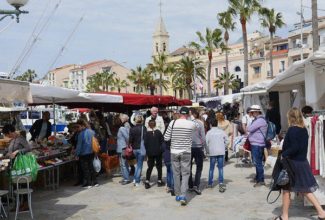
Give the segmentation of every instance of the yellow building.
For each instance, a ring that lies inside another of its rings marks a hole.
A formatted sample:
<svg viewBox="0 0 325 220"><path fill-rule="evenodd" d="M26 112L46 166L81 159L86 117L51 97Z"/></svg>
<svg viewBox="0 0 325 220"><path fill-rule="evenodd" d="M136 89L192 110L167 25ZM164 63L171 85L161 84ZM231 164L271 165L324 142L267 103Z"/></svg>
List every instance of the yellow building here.
<svg viewBox="0 0 325 220"><path fill-rule="evenodd" d="M249 60L248 64L249 66L248 77L248 81L249 85L255 84L266 80L271 79L270 70L270 52L269 47L270 41L265 38L255 42L255 47L253 47L249 55ZM286 70L288 66L288 39L275 38L273 44L273 78L280 73Z"/></svg>

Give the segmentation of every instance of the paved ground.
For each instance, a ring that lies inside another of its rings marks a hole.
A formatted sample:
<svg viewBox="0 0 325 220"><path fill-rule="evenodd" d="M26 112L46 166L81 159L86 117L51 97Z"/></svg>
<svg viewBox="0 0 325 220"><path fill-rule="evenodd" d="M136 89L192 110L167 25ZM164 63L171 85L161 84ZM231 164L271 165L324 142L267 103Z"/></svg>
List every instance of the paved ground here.
<svg viewBox="0 0 325 220"><path fill-rule="evenodd" d="M169 220L176 219L183 219L194 220L198 219L229 220L235 219L244 220L259 220L270 219L280 213L280 199L274 204L270 205L266 203L267 187L253 188L253 184L250 181L254 175L255 168L238 166L236 159L232 159L226 166L224 170L227 187L226 193L219 193L218 187L211 189L203 189L202 195L198 196L190 194L189 199L189 203L186 207L182 207L175 200L175 198L166 193L164 188L158 188L155 184L151 189L147 190L143 186L136 188L131 184L123 186L119 184L121 177L107 178L103 177L99 178L100 186L86 190L79 187L70 186L73 184L66 182L56 191L51 191L39 190L33 193L33 208L36 220L59 220L68 219L75 220L88 219L95 220L99 219L120 220L152 219L156 220L165 219ZM308 207L304 207L301 200L295 200L291 208L291 219L317 219L315 209ZM208 172L208 161L205 161L202 177L202 187L206 187ZM270 178L271 169L266 170L266 183L270 183ZM27 212L19 215L19 219L31 219ZM154 181L156 178L156 174L154 170L153 175ZM11 213L11 220L14 213Z"/></svg>

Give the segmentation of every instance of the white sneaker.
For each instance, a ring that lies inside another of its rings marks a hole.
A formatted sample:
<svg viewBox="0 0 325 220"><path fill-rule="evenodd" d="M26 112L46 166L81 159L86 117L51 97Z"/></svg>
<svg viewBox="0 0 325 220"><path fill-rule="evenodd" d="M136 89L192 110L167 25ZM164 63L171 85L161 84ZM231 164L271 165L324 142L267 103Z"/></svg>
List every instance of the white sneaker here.
<svg viewBox="0 0 325 220"><path fill-rule="evenodd" d="M135 183L134 185L135 187L139 187L140 185L140 183Z"/></svg>
<svg viewBox="0 0 325 220"><path fill-rule="evenodd" d="M89 189L93 187L90 185L84 187L85 189Z"/></svg>

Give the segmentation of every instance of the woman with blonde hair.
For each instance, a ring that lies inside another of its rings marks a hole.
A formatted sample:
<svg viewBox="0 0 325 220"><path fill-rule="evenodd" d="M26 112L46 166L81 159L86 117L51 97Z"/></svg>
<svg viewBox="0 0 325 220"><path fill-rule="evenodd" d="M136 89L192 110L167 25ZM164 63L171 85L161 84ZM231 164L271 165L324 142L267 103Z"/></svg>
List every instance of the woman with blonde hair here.
<svg viewBox="0 0 325 220"><path fill-rule="evenodd" d="M231 124L231 122L225 119L224 114L221 112L217 112L216 115L216 119L218 122L218 128L219 128L224 131L227 135L229 139L229 143L226 149L225 156L225 160L227 163L228 159L228 151L231 146L232 141L233 127Z"/></svg>
<svg viewBox="0 0 325 220"><path fill-rule="evenodd" d="M302 114L300 110L296 108L293 108L288 111L287 116L288 120L289 128L286 135L284 140L283 147L282 157L290 160L294 174L294 181L293 185L285 186L283 190L282 201L282 215L275 218L275 219L280 220L288 220L289 216L290 197L290 192L294 192L303 194L310 202L316 208L318 215L318 219L325 219L325 212L319 203L313 192L315 192L319 187L311 171L309 163L307 159L308 143L308 133L305 127Z"/></svg>

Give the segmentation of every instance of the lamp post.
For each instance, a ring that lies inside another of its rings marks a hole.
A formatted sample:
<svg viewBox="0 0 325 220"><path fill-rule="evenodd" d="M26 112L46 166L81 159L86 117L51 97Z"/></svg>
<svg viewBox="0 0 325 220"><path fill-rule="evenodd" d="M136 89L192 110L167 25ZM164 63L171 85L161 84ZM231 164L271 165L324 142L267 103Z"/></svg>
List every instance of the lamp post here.
<svg viewBox="0 0 325 220"><path fill-rule="evenodd" d="M20 10L20 6L21 7L25 6L28 2L30 0L8 0L6 1L16 9L12 10L4 10L0 9L0 15L5 15L1 17L0 16L0 21L7 17L11 17L13 19L16 15L16 20L18 24L19 22L19 15L22 14L27 14L30 12L26 11Z"/></svg>

